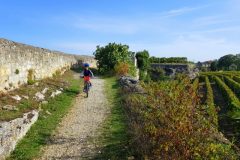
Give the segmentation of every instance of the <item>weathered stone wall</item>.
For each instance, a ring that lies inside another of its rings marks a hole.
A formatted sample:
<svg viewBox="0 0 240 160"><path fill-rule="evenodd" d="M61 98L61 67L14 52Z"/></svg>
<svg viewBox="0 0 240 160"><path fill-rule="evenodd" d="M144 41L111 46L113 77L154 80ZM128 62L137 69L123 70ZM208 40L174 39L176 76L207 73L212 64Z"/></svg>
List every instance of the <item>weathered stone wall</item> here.
<svg viewBox="0 0 240 160"><path fill-rule="evenodd" d="M0 125L0 160L2 160L6 158L10 153L12 151L13 151L18 141L25 136L27 132L33 124L37 121L39 114L37 113L39 112L34 110L25 114L24 114L22 118L18 118L9 122L1 122Z"/></svg>
<svg viewBox="0 0 240 160"><path fill-rule="evenodd" d="M54 73L59 72L63 72L68 69L74 64L78 63L78 61L89 62L95 67L96 66L96 62L93 57L87 56L79 56L61 53L62 52L53 51L46 49L31 46L11 41L4 39L0 39L0 91L7 91L15 88L22 84L27 83L29 74L31 74L36 80L41 79L48 77L51 77Z"/></svg>

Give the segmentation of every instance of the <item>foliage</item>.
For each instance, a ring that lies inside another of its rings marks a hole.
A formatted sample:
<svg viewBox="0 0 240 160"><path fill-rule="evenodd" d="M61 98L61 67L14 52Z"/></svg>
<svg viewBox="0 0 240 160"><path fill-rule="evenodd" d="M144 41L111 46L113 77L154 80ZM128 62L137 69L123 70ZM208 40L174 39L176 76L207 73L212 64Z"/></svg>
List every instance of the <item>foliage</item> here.
<svg viewBox="0 0 240 160"><path fill-rule="evenodd" d="M233 80L239 83L240 83L240 77L238 76L233 76Z"/></svg>
<svg viewBox="0 0 240 160"><path fill-rule="evenodd" d="M126 76L129 72L129 64L124 62L118 62L115 66L114 68L115 72L118 76Z"/></svg>
<svg viewBox="0 0 240 160"><path fill-rule="evenodd" d="M222 57L218 60L217 65L218 70L239 70L240 68L240 56L239 54L235 55L231 54L227 54L229 55L226 55Z"/></svg>
<svg viewBox="0 0 240 160"><path fill-rule="evenodd" d="M193 86L188 79L182 79L175 81L167 81L156 83L145 84L144 88L148 94L143 95L139 95L134 94L126 96L125 103L126 111L128 115L130 127L134 137L134 146L140 156L138 159L214 159L237 159L237 156L231 148L231 145L223 144L215 138L221 136L216 127L212 126L210 121L204 118L204 117L198 109L198 99L193 88Z"/></svg>
<svg viewBox="0 0 240 160"><path fill-rule="evenodd" d="M145 51L137 52L136 55L138 67L140 70L144 70L144 71L148 69L149 67L149 63L150 65L149 60L149 55L148 51L144 50Z"/></svg>
<svg viewBox="0 0 240 160"><path fill-rule="evenodd" d="M143 81L145 81L145 80L148 75L147 71L143 70L139 70L139 79Z"/></svg>
<svg viewBox="0 0 240 160"><path fill-rule="evenodd" d="M206 108L207 106L206 110L208 115L207 119L208 118L210 122L216 126L218 126L218 115L214 104L214 100L213 91L211 85L211 84L208 77L206 75L205 77L205 81L207 93L206 100L206 106L207 104Z"/></svg>
<svg viewBox="0 0 240 160"><path fill-rule="evenodd" d="M194 79L193 84L193 89L196 93L197 92L199 85L199 78L198 77Z"/></svg>
<svg viewBox="0 0 240 160"><path fill-rule="evenodd" d="M95 58L98 62L98 66L99 72L104 74L109 72L113 70L115 66L118 62L123 62L131 64L133 64L133 59L134 55L133 53L129 51L129 46L120 44L113 43L109 43L109 44L103 47L97 46L97 48L95 52L94 53ZM131 69L134 69L132 66Z"/></svg>
<svg viewBox="0 0 240 160"><path fill-rule="evenodd" d="M27 82L30 86L31 85L35 83L35 74L34 76L35 72L33 69L29 69L28 72L27 78Z"/></svg>
<svg viewBox="0 0 240 160"><path fill-rule="evenodd" d="M174 57L166 58L164 57L160 58L156 57L152 56L154 57L150 57L150 63L181 63L185 64L189 62L188 61L186 57Z"/></svg>
<svg viewBox="0 0 240 160"><path fill-rule="evenodd" d="M159 68L152 68L148 70L148 73L151 79L151 80L156 81L166 80L169 79L166 75L165 77L165 71L163 69Z"/></svg>
<svg viewBox="0 0 240 160"><path fill-rule="evenodd" d="M240 84L229 77L228 76L224 76L225 83L229 86L236 95L239 95L240 93Z"/></svg>
<svg viewBox="0 0 240 160"><path fill-rule="evenodd" d="M15 74L19 74L20 70L19 72L19 69L16 69L15 72Z"/></svg>
<svg viewBox="0 0 240 160"><path fill-rule="evenodd" d="M217 68L218 64L218 61L216 60L214 61L210 64L210 67L211 71L217 71L218 67Z"/></svg>
<svg viewBox="0 0 240 160"><path fill-rule="evenodd" d="M231 54L227 55L226 55L222 57L218 60L218 68L224 70L228 70L228 68L231 64L235 62L235 56Z"/></svg>
<svg viewBox="0 0 240 160"><path fill-rule="evenodd" d="M215 76L214 75L214 79L219 88L222 92L227 101L230 108L228 109L240 109L240 102L236 96L233 92L219 77Z"/></svg>

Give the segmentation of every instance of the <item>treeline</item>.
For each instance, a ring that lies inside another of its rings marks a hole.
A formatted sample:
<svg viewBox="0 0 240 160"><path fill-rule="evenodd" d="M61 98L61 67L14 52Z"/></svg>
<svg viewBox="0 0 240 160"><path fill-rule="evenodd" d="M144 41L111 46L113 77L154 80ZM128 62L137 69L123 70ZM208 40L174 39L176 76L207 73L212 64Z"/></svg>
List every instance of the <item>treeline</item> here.
<svg viewBox="0 0 240 160"><path fill-rule="evenodd" d="M170 57L168 58L164 57L158 58L160 57L153 57L155 56L149 58L150 63L181 63L185 64L189 63L187 58L185 57Z"/></svg>
<svg viewBox="0 0 240 160"><path fill-rule="evenodd" d="M107 44L109 45L103 46L97 46L96 51L93 53L98 63L98 69L101 74L108 74L108 73L120 75L130 75L135 76L136 74L136 68L134 65L134 60L136 57L137 61L137 66L139 70L139 74L140 80L147 81L151 81L151 80L155 81L167 79L168 77L165 76L165 72L164 70L159 68L155 69L150 67L151 62L152 63L179 63L183 64L190 63L187 59L186 57L172 57L168 58L150 57L149 51L145 50L137 52L136 53L129 50L129 46L127 45L112 43Z"/></svg>
<svg viewBox="0 0 240 160"><path fill-rule="evenodd" d="M239 72L240 68L240 54L232 55L234 54L230 54L226 55L217 60L215 60L211 63L210 67L211 71L217 71L219 70L232 71L230 70L234 71L238 70Z"/></svg>

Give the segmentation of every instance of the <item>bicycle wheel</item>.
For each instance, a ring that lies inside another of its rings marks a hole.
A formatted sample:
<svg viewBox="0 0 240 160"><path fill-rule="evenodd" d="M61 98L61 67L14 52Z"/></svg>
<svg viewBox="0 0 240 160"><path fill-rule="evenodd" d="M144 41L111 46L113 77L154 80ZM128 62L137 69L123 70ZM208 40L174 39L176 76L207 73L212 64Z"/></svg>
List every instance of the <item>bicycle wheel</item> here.
<svg viewBox="0 0 240 160"><path fill-rule="evenodd" d="M86 86L86 97L88 97L89 93L89 84L86 84L85 88Z"/></svg>

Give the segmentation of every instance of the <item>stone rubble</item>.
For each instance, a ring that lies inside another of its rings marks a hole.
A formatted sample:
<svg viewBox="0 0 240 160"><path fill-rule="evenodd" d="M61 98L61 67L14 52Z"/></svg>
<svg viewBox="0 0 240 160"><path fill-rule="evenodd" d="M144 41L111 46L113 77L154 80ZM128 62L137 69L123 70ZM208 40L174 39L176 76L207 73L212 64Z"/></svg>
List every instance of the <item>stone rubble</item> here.
<svg viewBox="0 0 240 160"><path fill-rule="evenodd" d="M142 88L140 84L139 86L139 81L131 77L126 76L122 76L121 78L120 76L119 83L123 90L129 93L137 93L144 94L145 92L143 88Z"/></svg>
<svg viewBox="0 0 240 160"><path fill-rule="evenodd" d="M34 98L38 101L42 101L46 98L45 97L42 93L38 92L36 93Z"/></svg>
<svg viewBox="0 0 240 160"><path fill-rule="evenodd" d="M22 99L19 95L14 95L16 96L11 96L14 100L19 101Z"/></svg>
<svg viewBox="0 0 240 160"><path fill-rule="evenodd" d="M28 100L29 98L29 96L23 95L22 96L23 98Z"/></svg>
<svg viewBox="0 0 240 160"><path fill-rule="evenodd" d="M62 93L62 91L58 90L57 89L54 93L53 91L50 97L54 98L56 96Z"/></svg>
<svg viewBox="0 0 240 160"><path fill-rule="evenodd" d="M15 106L11 105L6 105L2 107L3 110L16 111L20 110Z"/></svg>
<svg viewBox="0 0 240 160"><path fill-rule="evenodd" d="M44 88L41 92L42 94L46 94L49 89L50 88Z"/></svg>
<svg viewBox="0 0 240 160"><path fill-rule="evenodd" d="M11 151L13 151L16 146L17 142L26 135L27 132L33 124L37 121L38 117L38 111L34 110L30 112L24 114L22 118L18 118L8 122L0 122L0 141L1 139L0 148L0 159L4 159L9 155Z"/></svg>

